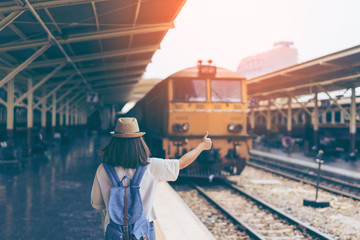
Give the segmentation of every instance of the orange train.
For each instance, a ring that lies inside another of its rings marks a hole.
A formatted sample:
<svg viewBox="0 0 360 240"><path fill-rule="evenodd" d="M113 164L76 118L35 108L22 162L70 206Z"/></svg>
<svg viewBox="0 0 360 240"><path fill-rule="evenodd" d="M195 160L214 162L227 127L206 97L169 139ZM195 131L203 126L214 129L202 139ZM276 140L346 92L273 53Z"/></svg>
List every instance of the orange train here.
<svg viewBox="0 0 360 240"><path fill-rule="evenodd" d="M127 115L138 119L140 128L147 132L145 140L149 146L153 157L172 158L178 158L194 147L200 142L206 131L210 132L209 136L213 141L213 148L208 151L204 151L190 167L181 171L182 175L200 176L240 174L249 158L249 150L251 146L251 139L247 133L247 117L248 109L247 102L246 79L238 73L208 64L203 66L200 60L198 66L185 69L173 74L156 85L141 99Z"/></svg>

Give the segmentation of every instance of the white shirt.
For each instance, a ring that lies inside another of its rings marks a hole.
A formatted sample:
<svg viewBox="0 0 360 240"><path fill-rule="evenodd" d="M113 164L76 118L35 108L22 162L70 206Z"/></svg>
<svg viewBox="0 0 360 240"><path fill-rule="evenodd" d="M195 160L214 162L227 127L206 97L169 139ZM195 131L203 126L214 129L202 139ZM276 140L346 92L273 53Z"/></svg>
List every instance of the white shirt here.
<svg viewBox="0 0 360 240"><path fill-rule="evenodd" d="M157 183L161 181L174 181L177 179L179 172L179 161L174 159L168 159L150 158L150 164L148 165L140 184L140 193L142 200L145 215L150 222L156 219L156 213L154 207L154 201ZM94 180L91 193L91 205L97 209L102 209L106 208L106 213L104 225L105 230L110 220L108 210L109 197L112 184L102 164L100 164L97 170ZM125 169L119 166L114 168L120 180L126 175L132 178L134 176L136 169ZM124 180L124 185L128 185L127 179Z"/></svg>

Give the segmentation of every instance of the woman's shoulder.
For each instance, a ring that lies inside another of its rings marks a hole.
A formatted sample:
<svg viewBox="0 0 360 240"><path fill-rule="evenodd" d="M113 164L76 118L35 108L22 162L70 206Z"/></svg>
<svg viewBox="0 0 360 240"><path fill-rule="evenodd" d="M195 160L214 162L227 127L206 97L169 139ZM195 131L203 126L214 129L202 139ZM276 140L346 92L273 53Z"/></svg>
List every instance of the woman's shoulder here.
<svg viewBox="0 0 360 240"><path fill-rule="evenodd" d="M96 174L99 178L100 176L105 169L102 162L101 162L98 167L96 173Z"/></svg>
<svg viewBox="0 0 360 240"><path fill-rule="evenodd" d="M178 163L178 159L166 159L154 157L150 157L152 158L149 158L150 168L154 168L163 166L172 165Z"/></svg>
<svg viewBox="0 0 360 240"><path fill-rule="evenodd" d="M163 160L165 160L160 158L154 157L150 157L149 160L150 164L151 163L159 161Z"/></svg>
<svg viewBox="0 0 360 240"><path fill-rule="evenodd" d="M152 164L156 164L154 165L158 164L162 164L163 162L168 160L169 159L165 159L154 157L150 157L152 158L149 158L150 165Z"/></svg>
<svg viewBox="0 0 360 240"><path fill-rule="evenodd" d="M150 158L149 171L159 180L169 181L173 181L177 178L179 171L179 163L178 159L165 159L159 158L153 157L155 158Z"/></svg>

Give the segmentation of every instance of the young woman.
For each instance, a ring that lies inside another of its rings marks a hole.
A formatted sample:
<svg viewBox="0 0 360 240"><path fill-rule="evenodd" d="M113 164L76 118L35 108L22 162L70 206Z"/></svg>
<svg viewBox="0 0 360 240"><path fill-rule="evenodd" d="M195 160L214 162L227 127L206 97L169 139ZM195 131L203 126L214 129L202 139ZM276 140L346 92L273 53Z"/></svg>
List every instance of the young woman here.
<svg viewBox="0 0 360 240"><path fill-rule="evenodd" d="M154 200L157 183L161 181L175 181L179 175L179 170L184 168L191 164L199 155L204 150L208 150L212 147L212 142L207 132L198 146L184 155L179 159L169 159L149 158L150 152L142 137L145 133L139 131L137 120L134 118L119 118L117 121L115 131L110 133L113 137L108 145L100 151L102 157L102 161L110 165L114 166L117 176L121 179L126 175L132 178L138 166L143 165L147 165L147 167L140 184L140 194L142 201L145 215L153 227L152 221L156 219L156 213L154 207ZM103 164L99 164L94 180L91 193L91 204L96 209L106 209L104 226L105 231L110 220L108 210L109 197L112 184L104 168Z"/></svg>

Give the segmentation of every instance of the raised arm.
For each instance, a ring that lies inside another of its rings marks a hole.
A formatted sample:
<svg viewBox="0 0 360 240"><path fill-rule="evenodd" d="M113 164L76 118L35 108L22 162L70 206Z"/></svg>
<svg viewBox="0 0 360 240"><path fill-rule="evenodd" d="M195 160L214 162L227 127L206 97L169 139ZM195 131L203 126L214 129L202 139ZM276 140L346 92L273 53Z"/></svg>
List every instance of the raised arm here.
<svg viewBox="0 0 360 240"><path fill-rule="evenodd" d="M206 133L199 145L193 149L182 156L179 160L180 169L182 169L186 167L192 163L200 154L203 150L208 150L211 148L212 144L212 142L210 138L208 138L208 132L206 132Z"/></svg>

